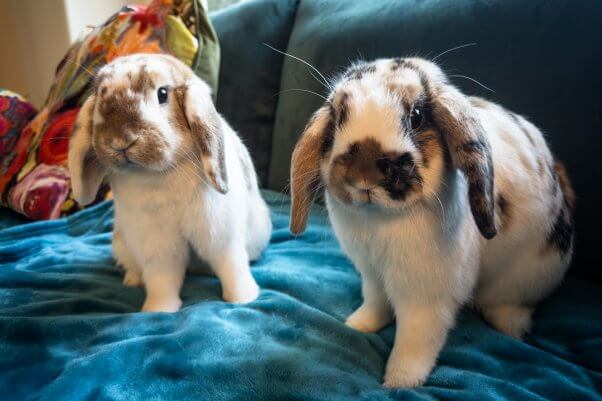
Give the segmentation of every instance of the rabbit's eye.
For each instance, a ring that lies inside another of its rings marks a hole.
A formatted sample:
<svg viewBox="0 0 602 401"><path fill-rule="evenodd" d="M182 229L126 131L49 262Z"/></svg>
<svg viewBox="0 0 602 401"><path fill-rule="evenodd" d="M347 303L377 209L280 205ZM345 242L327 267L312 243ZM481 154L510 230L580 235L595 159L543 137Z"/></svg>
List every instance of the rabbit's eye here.
<svg viewBox="0 0 602 401"><path fill-rule="evenodd" d="M412 111L410 118L411 128L414 130L418 129L422 125L424 114L420 107L415 107Z"/></svg>
<svg viewBox="0 0 602 401"><path fill-rule="evenodd" d="M163 87L159 87L157 91L157 96L159 104L164 104L167 102L168 98L168 88L165 86L161 86Z"/></svg>

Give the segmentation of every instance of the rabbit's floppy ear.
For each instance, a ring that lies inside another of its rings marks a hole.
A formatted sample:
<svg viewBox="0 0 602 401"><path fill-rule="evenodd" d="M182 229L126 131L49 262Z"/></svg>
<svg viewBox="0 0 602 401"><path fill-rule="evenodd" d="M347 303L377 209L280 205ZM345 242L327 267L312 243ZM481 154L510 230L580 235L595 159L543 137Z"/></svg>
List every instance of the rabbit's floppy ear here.
<svg viewBox="0 0 602 401"><path fill-rule="evenodd" d="M194 76L187 81L182 101L182 107L191 133L201 152L201 161L204 172L208 178L212 187L222 194L228 193L228 180L225 162L225 153L224 134L221 120L212 102L209 88L199 77Z"/></svg>
<svg viewBox="0 0 602 401"><path fill-rule="evenodd" d="M329 130L333 129L333 118L330 106L323 106L312 116L294 149L291 162L291 195L292 199L291 210L290 231L294 234L301 234L305 229L307 222L310 207L320 182L320 161L322 157L325 142L330 136Z"/></svg>
<svg viewBox="0 0 602 401"><path fill-rule="evenodd" d="M477 226L484 238L491 239L497 234L494 218L494 172L491 154L491 149L478 116L467 97L451 85L443 84L432 98L433 119L445 138L454 166L461 170L466 177L469 187L469 201L472 213Z"/></svg>
<svg viewBox="0 0 602 401"><path fill-rule="evenodd" d="M71 179L72 188L74 199L83 205L93 202L106 173L105 169L96 157L95 152L92 146L93 116L95 102L95 95L90 95L79 111L69 144L68 163Z"/></svg>

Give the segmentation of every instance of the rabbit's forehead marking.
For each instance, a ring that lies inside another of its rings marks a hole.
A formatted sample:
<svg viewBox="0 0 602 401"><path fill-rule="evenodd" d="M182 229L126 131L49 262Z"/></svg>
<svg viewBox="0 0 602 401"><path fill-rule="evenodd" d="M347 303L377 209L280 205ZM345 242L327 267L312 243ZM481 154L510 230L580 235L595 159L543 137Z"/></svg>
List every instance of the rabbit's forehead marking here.
<svg viewBox="0 0 602 401"><path fill-rule="evenodd" d="M130 89L133 93L148 93L160 86L175 86L178 82L178 75L172 65L172 60L168 58L161 60L151 57L139 57L137 58L124 57L117 60L101 69L98 80L99 92L100 96L105 96L112 91L124 88Z"/></svg>
<svg viewBox="0 0 602 401"><path fill-rule="evenodd" d="M392 92L385 86L369 79L365 79L351 81L333 97L332 105L334 109L335 127L333 146L333 156L346 152L349 144L363 141L368 138L378 141L383 149L388 152L407 151L415 151L415 146L410 137L404 134L404 129L402 122L405 115L403 104L398 93Z"/></svg>
<svg viewBox="0 0 602 401"><path fill-rule="evenodd" d="M148 103L144 98L143 94L136 92L127 86L117 86L106 92L97 103L94 114L94 133L98 136L97 140L108 144L127 135L138 135L145 144L145 151L140 153L139 160L146 163L155 163L161 161L163 152L176 141L160 133L166 130L158 112L152 113L148 110Z"/></svg>

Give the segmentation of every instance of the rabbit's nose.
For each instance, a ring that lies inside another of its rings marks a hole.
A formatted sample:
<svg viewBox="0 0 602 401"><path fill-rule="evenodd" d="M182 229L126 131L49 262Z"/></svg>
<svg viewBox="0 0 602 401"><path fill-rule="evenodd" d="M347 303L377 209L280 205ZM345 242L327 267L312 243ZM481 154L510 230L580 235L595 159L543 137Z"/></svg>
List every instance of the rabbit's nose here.
<svg viewBox="0 0 602 401"><path fill-rule="evenodd" d="M118 151L124 151L134 145L138 138L136 137L131 137L125 138L121 137L117 137L112 139L110 145L113 150Z"/></svg>

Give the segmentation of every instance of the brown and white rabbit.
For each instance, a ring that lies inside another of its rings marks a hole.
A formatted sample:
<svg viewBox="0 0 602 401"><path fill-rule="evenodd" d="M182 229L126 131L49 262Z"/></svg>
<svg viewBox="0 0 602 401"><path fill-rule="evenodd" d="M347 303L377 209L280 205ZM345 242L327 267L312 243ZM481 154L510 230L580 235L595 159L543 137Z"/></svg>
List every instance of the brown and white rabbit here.
<svg viewBox="0 0 602 401"><path fill-rule="evenodd" d="M540 131L524 118L488 101L466 96L450 84L443 72L434 63L418 58L397 58L353 65L341 78L325 103L312 117L293 152L291 174L292 208L291 231L297 235L305 229L310 202L321 183L325 186L325 198L331 222L342 247L361 275L363 303L347 320L347 325L363 332L375 332L396 318L395 342L386 367L384 385L391 387L413 387L423 383L432 369L459 308L472 300L491 324L504 333L519 338L529 329L534 305L560 283L571 260L573 244L572 215L574 195L562 164L554 159Z"/></svg>
<svg viewBox="0 0 602 401"><path fill-rule="evenodd" d="M125 268L124 284L130 286L145 285L146 298L142 311L177 311L181 305L179 294L192 251L206 261L221 281L223 298L230 302L248 302L258 297L259 289L250 271L249 260L257 259L268 243L271 231L271 222L267 206L260 195L255 172L248 151L234 131L216 111L211 100L209 87L184 64L171 56L143 54L119 58L99 70L94 92L87 100L79 113L70 144L69 161L74 197L83 204L93 202L102 179L107 178L114 194L115 214L113 250L116 261Z"/></svg>

